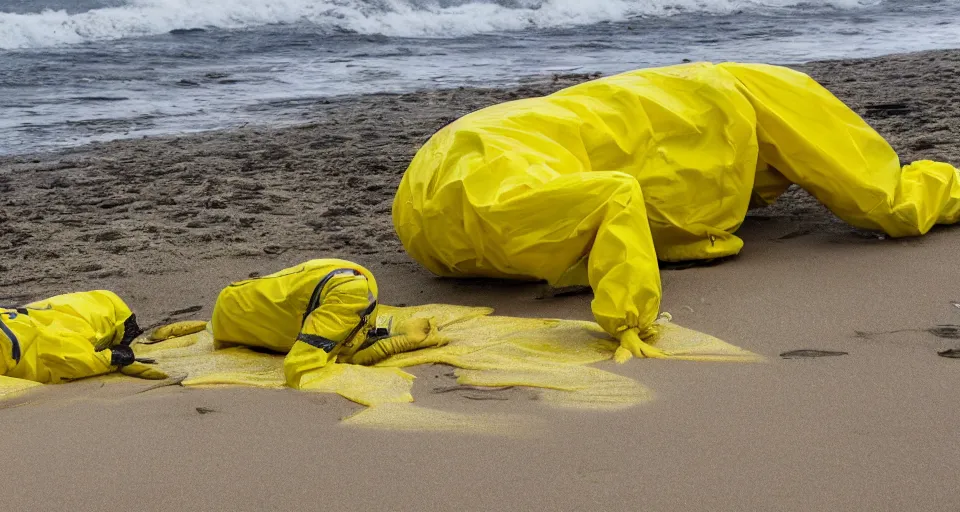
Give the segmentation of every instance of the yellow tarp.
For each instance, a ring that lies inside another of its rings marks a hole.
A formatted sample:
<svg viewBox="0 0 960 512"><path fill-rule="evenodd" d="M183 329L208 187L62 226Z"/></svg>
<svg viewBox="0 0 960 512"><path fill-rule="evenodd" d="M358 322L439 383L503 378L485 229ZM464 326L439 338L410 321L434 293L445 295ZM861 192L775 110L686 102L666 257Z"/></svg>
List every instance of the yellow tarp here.
<svg viewBox="0 0 960 512"><path fill-rule="evenodd" d="M33 381L17 378L5 376L0 376L0 400L1 400L18 396L24 392L44 386L43 384Z"/></svg>
<svg viewBox="0 0 960 512"><path fill-rule="evenodd" d="M653 398L650 390L635 380L591 365L611 359L618 344L594 322L517 318L491 315L492 309L444 305L398 308L382 306L381 316L392 317L394 326L412 317L433 317L449 345L396 355L373 367L331 363L321 377L301 388L310 391L340 394L350 400L372 407L346 419L349 425L404 429L427 429L510 434L510 425L520 425L508 418L429 410L411 405L414 376L400 369L423 364L447 364L455 367L459 385L486 387L524 386L539 390L541 401L554 406L599 409L616 409L638 405ZM210 330L150 344L145 335L132 345L139 357L155 358L158 367L187 386L244 386L284 388L283 355L237 347L215 350ZM658 344L678 360L761 362L762 357L701 333L681 327L661 318L662 333ZM0 380L0 398L40 384L5 377ZM93 378L116 383L117 375Z"/></svg>
<svg viewBox="0 0 960 512"><path fill-rule="evenodd" d="M561 406L585 406L595 408L626 407L645 402L650 392L634 380L587 365L611 359L617 344L593 322L518 318L491 315L492 309L444 305L400 308L382 306L381 315L393 318L394 326L412 317L432 317L444 336L451 341L446 346L396 355L372 367L331 363L314 383L304 383L302 390L335 393L363 405L410 402L413 376L400 369L425 364L445 364L456 367L459 384L494 387L527 386L542 389L542 400ZM210 332L204 332L151 345L134 345L138 356L157 358L159 367L169 374L185 374L184 386L246 385L283 388L282 356L239 347L215 350ZM760 357L707 335L661 320L664 331L657 345L668 350L677 359L724 361L757 361Z"/></svg>
<svg viewBox="0 0 960 512"><path fill-rule="evenodd" d="M622 341L624 355L663 356L637 338L654 339L661 294L658 261L710 259L739 253L744 243L734 235L751 204L770 203L793 182L803 187L843 219L859 227L882 230L893 236L920 235L937 223L956 223L960 217L960 173L949 164L921 161L902 167L892 147L857 115L808 76L785 68L765 65L698 63L630 72L577 85L551 95L495 105L470 114L441 129L418 152L403 177L393 204L393 225L410 256L438 275L547 280L552 286L589 285L594 289L593 313L599 325Z"/></svg>

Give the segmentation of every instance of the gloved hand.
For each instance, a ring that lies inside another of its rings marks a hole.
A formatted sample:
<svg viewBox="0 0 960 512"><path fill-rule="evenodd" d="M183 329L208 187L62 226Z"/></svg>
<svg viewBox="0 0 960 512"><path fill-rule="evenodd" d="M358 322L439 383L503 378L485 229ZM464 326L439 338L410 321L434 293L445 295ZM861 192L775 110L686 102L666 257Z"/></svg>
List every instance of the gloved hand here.
<svg viewBox="0 0 960 512"><path fill-rule="evenodd" d="M668 353L651 345L640 338L637 329L629 329L620 333L620 347L617 348L614 355L614 360L618 363L624 363L634 356L638 357L653 358L669 358Z"/></svg>
<svg viewBox="0 0 960 512"><path fill-rule="evenodd" d="M405 336L413 340L420 342L429 335L432 331L436 329L435 324L432 318L413 318L405 321L398 325L397 334Z"/></svg>
<svg viewBox="0 0 960 512"><path fill-rule="evenodd" d="M346 361L351 364L368 365L374 364L396 354L431 347L439 347L447 344L449 340L440 335L432 318L417 318L406 321L398 327L396 335L378 341L369 347L361 350L356 353Z"/></svg>
<svg viewBox="0 0 960 512"><path fill-rule="evenodd" d="M110 348L111 356L111 366L117 366L120 373L139 378L150 380L161 380L170 378L165 372L147 365L155 362L151 359L136 358L134 353L131 347L124 345L119 345Z"/></svg>
<svg viewBox="0 0 960 512"><path fill-rule="evenodd" d="M202 331L206 328L207 322L203 321L189 320L191 321L182 321L169 324L159 327L152 331L148 337L151 342L158 342L177 337L180 337Z"/></svg>

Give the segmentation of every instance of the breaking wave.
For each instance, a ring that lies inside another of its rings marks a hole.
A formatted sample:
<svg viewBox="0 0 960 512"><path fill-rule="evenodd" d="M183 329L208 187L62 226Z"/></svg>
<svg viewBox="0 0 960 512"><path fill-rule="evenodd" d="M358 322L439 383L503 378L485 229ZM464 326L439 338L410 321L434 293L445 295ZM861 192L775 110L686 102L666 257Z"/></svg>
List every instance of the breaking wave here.
<svg viewBox="0 0 960 512"><path fill-rule="evenodd" d="M476 34L539 28L565 27L606 22L618 22L641 16L665 16L680 13L700 12L712 14L793 7L854 8L877 4L881 0L362 0L129 0L125 5L72 13L62 10L47 10L36 13L0 13L0 49L32 48L155 35L200 28L238 29L274 24L310 23L329 30L402 37L457 37Z"/></svg>

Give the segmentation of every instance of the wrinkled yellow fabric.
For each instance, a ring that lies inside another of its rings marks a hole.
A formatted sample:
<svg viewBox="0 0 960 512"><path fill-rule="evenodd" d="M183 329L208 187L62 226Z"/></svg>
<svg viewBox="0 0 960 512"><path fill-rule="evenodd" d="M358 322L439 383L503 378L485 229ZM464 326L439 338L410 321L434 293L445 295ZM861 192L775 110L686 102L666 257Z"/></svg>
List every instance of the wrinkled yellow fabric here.
<svg viewBox="0 0 960 512"><path fill-rule="evenodd" d="M55 383L113 372L117 367L111 365L111 347L121 343L128 334L128 328L136 330L132 335L139 334L135 318L128 306L114 293L102 290L60 295L12 309L0 307L0 374L41 383Z"/></svg>
<svg viewBox="0 0 960 512"><path fill-rule="evenodd" d="M43 386L44 384L24 379L4 376L0 376L0 400L11 398L30 390Z"/></svg>
<svg viewBox="0 0 960 512"><path fill-rule="evenodd" d="M446 345L395 355L372 367L331 362L302 382L301 389L338 394L363 405L410 402L413 376L400 369L423 364L446 364L457 367L459 384L490 387L525 386L540 389L543 402L563 407L620 408L643 403L651 398L651 391L633 379L608 372L590 365L612 358L618 344L594 322L492 316L492 309L445 305L427 305L401 308L381 306L381 314L397 326L416 318L430 319L447 341ZM217 348L210 329L152 344L145 336L134 346L139 356L156 359L156 366L170 375L182 377L184 386L206 386L229 385L281 388L285 386L282 354L256 351L246 347ZM660 344L676 359L748 362L763 361L762 357L707 335L659 320Z"/></svg>
<svg viewBox="0 0 960 512"><path fill-rule="evenodd" d="M473 112L441 129L419 150L403 176L393 204L393 224L408 254L433 272L443 276L468 276L547 280L553 286L590 285L595 293L592 309L598 324L622 342L621 361L629 356L665 357L656 342L661 289L657 262L708 259L737 254L744 244L734 234L751 205L769 204L792 183L802 185L840 217L859 227L882 229L894 237L925 233L934 223L954 223L960 216L960 177L949 164L921 161L902 168L892 148L856 114L805 74L769 65L697 63L634 71L577 85L544 97L509 102Z"/></svg>
<svg viewBox="0 0 960 512"><path fill-rule="evenodd" d="M605 371L589 365L610 359L614 356L618 344L594 322L488 316L493 310L442 305L392 309L383 311L399 321L418 316L432 316L451 343L441 347L397 354L379 365L405 367L422 364L442 363L457 367L458 384L498 387L505 386L523 386L543 389L540 396L543 401L557 406L613 409L633 406L651 400L652 394L648 389L633 379ZM711 336L673 324L666 317L657 321L659 336L657 343L671 359L701 361L760 362L762 357Z"/></svg>
<svg viewBox="0 0 960 512"><path fill-rule="evenodd" d="M726 63L719 65L736 77L738 87L749 100L756 112L760 156L788 179L804 188L842 219L855 226L882 231L894 237L923 235L936 224L952 224L960 220L960 175L955 167L945 163L921 160L902 167L895 151L883 138L837 98L805 74L775 66Z"/></svg>
<svg viewBox="0 0 960 512"><path fill-rule="evenodd" d="M444 411L411 405L414 376L402 369L423 364L445 364L455 366L458 385L497 388L519 386L537 389L540 401L556 407L614 410L645 403L653 398L652 391L634 379L591 366L612 358L618 343L593 322L492 316L492 309L445 305L396 308L381 306L381 323L393 325L416 324L410 320L428 319L448 344L395 355L372 367L332 362L304 377L299 388L304 391L338 394L368 408L344 420L346 425L397 430L440 431L500 435L524 435L537 426L536 418L530 416L493 414L479 410L469 413ZM139 356L156 359L156 367L188 387L233 386L284 388L284 355L240 346L218 349L209 324L206 330L154 343L147 333L132 345ZM705 334L691 331L663 319L658 321L659 345L670 353L670 358L703 361L757 362L764 358ZM11 378L0 379L0 400L29 392L36 383ZM107 375L96 378L109 385L120 381Z"/></svg>
<svg viewBox="0 0 960 512"><path fill-rule="evenodd" d="M302 384L300 389L317 392L336 393L351 401L368 406L390 403L412 402L414 399L410 391L414 376L395 368L381 368L347 364L330 364L321 371L310 375Z"/></svg>
<svg viewBox="0 0 960 512"><path fill-rule="evenodd" d="M376 300L378 293L376 281L369 271L356 263L337 259L317 259L263 277L234 282L221 292L215 306L212 323L214 336L219 345L239 345L259 347L285 353L284 374L288 385L297 389L308 374L319 371L340 354L349 355L356 351L365 338L367 332L376 322ZM363 313L371 307L375 307L367 316Z"/></svg>

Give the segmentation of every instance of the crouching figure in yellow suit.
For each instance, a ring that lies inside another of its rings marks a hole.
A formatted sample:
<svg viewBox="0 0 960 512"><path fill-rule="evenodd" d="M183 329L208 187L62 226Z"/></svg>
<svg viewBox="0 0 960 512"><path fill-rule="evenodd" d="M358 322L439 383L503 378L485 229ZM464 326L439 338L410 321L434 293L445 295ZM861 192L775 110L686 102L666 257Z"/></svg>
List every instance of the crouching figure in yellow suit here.
<svg viewBox="0 0 960 512"><path fill-rule="evenodd" d="M135 316L126 304L114 293L102 290L60 295L18 307L0 307L0 375L18 378L44 383L56 383L104 374L118 370L129 375L151 379L164 379L166 375L143 364L146 360L137 360L129 344L141 333Z"/></svg>
<svg viewBox="0 0 960 512"><path fill-rule="evenodd" d="M359 364L373 364L393 354L443 344L439 336L430 336L435 327L426 319L401 326L393 334L387 329L376 329L378 306L378 290L376 281L370 271L355 263L337 259L317 259L265 276L232 283L220 293L215 306L212 321L213 334L217 346L241 345L259 347L287 354L284 361L284 371L287 385L299 389L303 378L332 362Z"/></svg>

